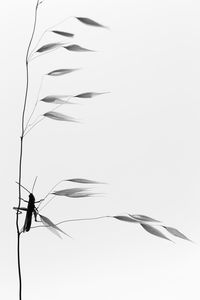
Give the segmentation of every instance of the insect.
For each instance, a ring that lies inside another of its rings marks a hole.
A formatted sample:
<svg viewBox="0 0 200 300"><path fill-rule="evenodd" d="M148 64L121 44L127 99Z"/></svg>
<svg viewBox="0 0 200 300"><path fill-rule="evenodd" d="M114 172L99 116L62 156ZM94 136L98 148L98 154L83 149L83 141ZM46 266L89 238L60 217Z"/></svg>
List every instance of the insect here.
<svg viewBox="0 0 200 300"><path fill-rule="evenodd" d="M22 198L20 199L23 201L27 203L28 203L27 207L23 207L17 208L19 207L13 207L13 209L17 210L17 213L21 215L22 211L26 211L26 215L25 219L24 224L20 232L27 232L31 229L32 219L34 215L35 222L42 222L44 226L45 227L46 227L55 234L59 237L61 238L61 237L57 231L61 232L71 238L71 236L66 233L62 230L48 218L40 214L38 210L40 205L42 201L43 201L47 198L50 193L47 194L44 198L39 200L40 201L35 201L35 198L33 194L33 191L37 178L36 176L31 192L21 184L20 185L21 187L29 193L29 201L27 201ZM39 216L41 220L42 221L37 220L37 216ZM37 207L35 205L36 203L40 203ZM49 201L50 202L55 196ZM19 184L18 181L17 184Z"/></svg>
<svg viewBox="0 0 200 300"><path fill-rule="evenodd" d="M32 189L31 193L27 188L20 184L21 187L26 190L29 194L29 201L27 201L22 198L20 199L23 201L27 203L28 203L27 207L20 207L19 209L16 207L14 207L12 208L18 211L18 213L22 213L22 211L26 211L26 215L23 227L22 228L22 232L27 232L30 230L32 222L32 219L33 215L36 222L40 222L37 219L38 211L36 205L35 207L35 203L38 203L42 201L44 199L38 200L40 201L35 201L35 198L33 194L33 191L37 178L36 176Z"/></svg>

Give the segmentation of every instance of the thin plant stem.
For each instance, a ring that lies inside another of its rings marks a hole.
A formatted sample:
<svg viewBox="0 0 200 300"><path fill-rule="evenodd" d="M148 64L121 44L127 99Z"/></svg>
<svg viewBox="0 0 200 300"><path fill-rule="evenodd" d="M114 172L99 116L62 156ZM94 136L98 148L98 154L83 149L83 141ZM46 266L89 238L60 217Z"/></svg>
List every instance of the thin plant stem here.
<svg viewBox="0 0 200 300"><path fill-rule="evenodd" d="M45 196L43 199L44 200L48 197L55 188L61 183L65 181L66 180L62 180L60 181L53 186L50 190Z"/></svg>
<svg viewBox="0 0 200 300"><path fill-rule="evenodd" d="M29 123L34 113L38 103L41 90L43 85L44 79L44 75L43 75L41 80L40 85L37 96L37 99L34 106L33 110L30 115L25 127L25 132L26 130L29 125Z"/></svg>
<svg viewBox="0 0 200 300"><path fill-rule="evenodd" d="M84 221L89 221L108 218L113 218L113 216L98 216L100 217L84 218L70 219L59 222L54 225L59 225L65 223L71 222ZM31 227L31 229L34 228L46 227L50 227L51 226L37 225L39 226L35 226Z"/></svg>
<svg viewBox="0 0 200 300"><path fill-rule="evenodd" d="M29 130L28 129L24 135L24 138L35 126L43 120L46 118L44 117L42 117L42 118L32 125L32 126Z"/></svg>
<svg viewBox="0 0 200 300"><path fill-rule="evenodd" d="M98 216L100 217L86 218L72 219L66 220L56 223L56 225L58 225L69 222L84 221L96 220L100 219L109 218L113 218L113 216Z"/></svg>
<svg viewBox="0 0 200 300"><path fill-rule="evenodd" d="M34 35L36 27L37 21L37 15L39 3L39 0L37 0L36 7L35 5L34 21L33 28L30 40L28 46L26 54L26 61L25 59L26 65L26 84L24 100L21 122L21 128L20 145L19 164L18 183L19 181L18 192L18 203L16 217L17 240L17 264L18 268L19 288L19 300L22 300L22 281L21 266L20 245L20 238L21 234L19 226L19 211L21 204L21 198L22 193L21 189L22 173L23 153L24 128L25 116L27 100L28 95L29 83L29 71L28 58L30 49Z"/></svg>
<svg viewBox="0 0 200 300"><path fill-rule="evenodd" d="M39 210L40 204L42 203L41 201L37 208L39 212L43 210L56 196L55 194L43 207ZM42 199L43 202L45 199Z"/></svg>

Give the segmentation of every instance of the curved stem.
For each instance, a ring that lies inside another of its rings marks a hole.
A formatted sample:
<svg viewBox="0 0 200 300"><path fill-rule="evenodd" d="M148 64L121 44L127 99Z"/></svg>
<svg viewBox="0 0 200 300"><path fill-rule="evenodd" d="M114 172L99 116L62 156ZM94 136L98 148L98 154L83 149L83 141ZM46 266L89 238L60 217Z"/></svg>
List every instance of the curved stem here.
<svg viewBox="0 0 200 300"><path fill-rule="evenodd" d="M44 75L43 74L40 85L38 92L37 99L34 106L33 111L32 111L28 120L25 127L25 132L26 130L29 125L29 123L34 113L38 103L40 94L43 84L44 79Z"/></svg>
<svg viewBox="0 0 200 300"><path fill-rule="evenodd" d="M66 180L60 180L59 182L55 184L45 196L43 199L44 200L48 197L55 188L61 183L65 181Z"/></svg>
<svg viewBox="0 0 200 300"><path fill-rule="evenodd" d="M114 218L111 216L98 216L100 217L86 218L72 219L66 220L56 223L56 225L58 225L69 222L80 221L85 221L96 220L106 218Z"/></svg>
<svg viewBox="0 0 200 300"><path fill-rule="evenodd" d="M55 195L42 207L39 211L39 208L41 204L41 203L46 199L42 199L42 202L40 202L40 203L37 208L39 212L45 208L56 196Z"/></svg>
<svg viewBox="0 0 200 300"><path fill-rule="evenodd" d="M85 218L70 219L59 222L54 225L58 225L69 222L85 221L90 221L95 220L109 218L113 218L113 216L98 216L100 217ZM49 227L51 226L37 225L39 226L35 226L31 227L31 229L34 228Z"/></svg>
<svg viewBox="0 0 200 300"><path fill-rule="evenodd" d="M32 32L30 40L28 46L26 54L26 84L24 100L21 122L21 127L20 148L19 167L18 180L19 184L18 193L19 198L18 200L18 204L16 218L17 239L17 262L18 268L19 288L19 300L22 300L22 279L21 270L20 249L20 237L21 233L19 227L19 211L21 204L21 191L22 171L23 151L23 147L24 129L24 125L26 108L28 92L29 84L29 74L28 61L28 57L31 45L34 35L36 27L37 19L37 13L39 4L39 0L37 0L37 3L35 9L34 19L34 23Z"/></svg>

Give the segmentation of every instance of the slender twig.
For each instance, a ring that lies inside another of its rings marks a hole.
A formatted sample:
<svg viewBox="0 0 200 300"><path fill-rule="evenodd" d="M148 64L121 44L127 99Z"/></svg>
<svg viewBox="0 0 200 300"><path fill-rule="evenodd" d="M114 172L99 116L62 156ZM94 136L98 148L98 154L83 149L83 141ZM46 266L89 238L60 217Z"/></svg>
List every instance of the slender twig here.
<svg viewBox="0 0 200 300"><path fill-rule="evenodd" d="M54 225L58 225L69 222L85 221L95 220L109 218L113 218L113 216L98 216L100 217L85 218L70 219L59 222ZM49 227L51 226L37 225L39 226L35 226L31 227L31 229L34 228L45 227Z"/></svg>
<svg viewBox="0 0 200 300"><path fill-rule="evenodd" d="M53 199L57 196L55 194L43 207L39 210L40 205L45 199L42 199L42 202L41 201L37 208L40 213Z"/></svg>
<svg viewBox="0 0 200 300"><path fill-rule="evenodd" d="M53 186L50 190L45 196L43 199L45 200L57 186L61 183L65 181L66 180L62 180L60 181Z"/></svg>
<svg viewBox="0 0 200 300"><path fill-rule="evenodd" d="M56 225L58 225L69 222L80 221L87 221L100 219L107 218L113 218L113 216L98 216L100 217L87 218L73 219L66 220L56 223Z"/></svg>
<svg viewBox="0 0 200 300"><path fill-rule="evenodd" d="M43 120L46 118L44 117L43 117L35 123L30 127L30 129L25 132L24 137L32 130L35 126Z"/></svg>
<svg viewBox="0 0 200 300"><path fill-rule="evenodd" d="M34 113L38 103L41 90L43 85L44 79L44 75L43 75L41 80L40 85L38 92L37 97L33 110L30 115L25 127L25 132L26 130L29 125L29 123Z"/></svg>
<svg viewBox="0 0 200 300"><path fill-rule="evenodd" d="M37 0L36 7L35 5L34 23L32 32L30 40L28 46L26 54L26 61L25 59L26 65L26 84L24 100L21 122L21 126L20 147L19 166L18 183L19 181L18 196L18 204L16 218L17 239L17 262L18 268L19 288L19 300L22 300L22 280L21 269L20 248L20 238L21 232L19 226L19 211L21 203L21 196L22 192L21 191L22 171L23 151L23 147L24 129L24 125L26 108L27 100L29 85L29 73L28 58L30 49L34 35L36 27L37 19L37 15L39 3L39 0Z"/></svg>

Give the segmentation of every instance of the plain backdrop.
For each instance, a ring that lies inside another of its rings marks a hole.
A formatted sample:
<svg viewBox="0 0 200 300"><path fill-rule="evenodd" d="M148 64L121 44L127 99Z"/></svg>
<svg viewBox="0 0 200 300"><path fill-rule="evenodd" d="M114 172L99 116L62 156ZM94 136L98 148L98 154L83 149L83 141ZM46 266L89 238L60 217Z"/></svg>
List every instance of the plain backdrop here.
<svg viewBox="0 0 200 300"><path fill-rule="evenodd" d="M86 92L111 92L89 100L82 100L76 105L62 107L59 111L79 119L80 124L44 120L27 135L25 141L23 168L23 184L30 189L34 179L38 175L35 193L37 199L42 198L56 182L63 179L79 177L108 182L94 190L104 194L98 197L81 199L57 198L43 210L43 214L55 222L71 218L92 217L125 213L145 214L163 221L167 225L176 227L197 243L193 244L174 238L175 244L150 235L137 225L110 219L62 224L61 228L73 236L73 240L66 237L60 240L45 228L34 229L22 236L22 270L24 285L23 291L24 299L114 300L131 299L178 300L199 299L200 239L200 154L200 95L199 91L200 67L200 5L198 1L181 0L127 0L121 1L103 0L99 1L85 0L45 0L39 11L38 20L33 46L35 46L44 30L69 16L88 17L108 26L110 30L87 27L72 17L53 29L75 32L74 43L97 51L93 53L69 53L64 48L42 56L30 62L30 87L28 97L27 118L33 108L43 74L59 68L82 68L78 71L61 77L44 76L44 82L39 97L55 94L76 94ZM34 8L36 1L2 1L0 14L1 54L0 58L1 94L1 157L1 201L0 294L2 299L17 299L18 280L17 276L15 212L11 208L17 204L17 185L19 150L20 122L25 88L25 55L33 24ZM71 41L48 32L39 45L56 41ZM33 119L55 106L40 102ZM64 183L60 188L74 187L75 185ZM23 198L28 196L24 191Z"/></svg>

